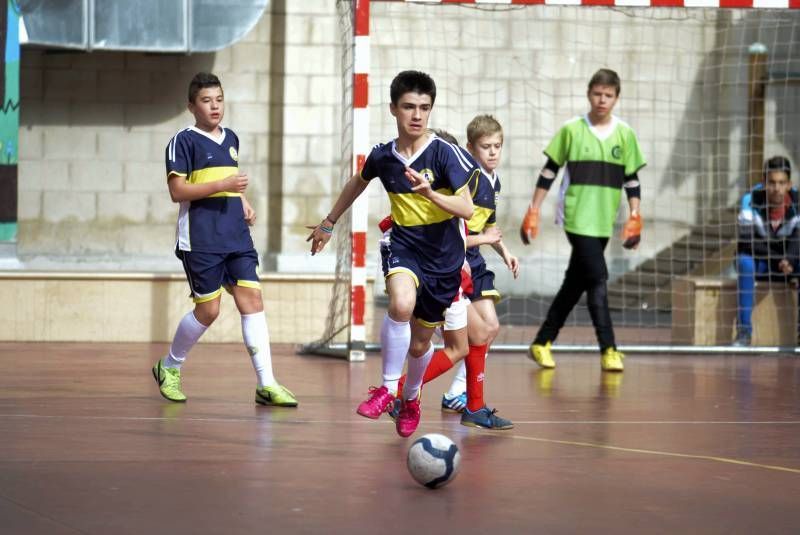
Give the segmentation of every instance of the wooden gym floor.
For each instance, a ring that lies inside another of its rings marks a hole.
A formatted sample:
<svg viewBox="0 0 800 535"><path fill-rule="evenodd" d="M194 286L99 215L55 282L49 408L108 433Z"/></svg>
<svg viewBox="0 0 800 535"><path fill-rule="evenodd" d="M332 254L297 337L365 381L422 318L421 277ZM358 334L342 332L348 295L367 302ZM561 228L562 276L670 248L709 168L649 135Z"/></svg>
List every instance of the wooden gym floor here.
<svg viewBox="0 0 800 535"><path fill-rule="evenodd" d="M183 373L187 404L171 404L159 396L149 368L166 349L164 344L45 344L1 343L0 348L0 534L283 533L613 533L617 534L734 533L797 533L800 514L800 358L629 355L624 374L601 374L597 356L556 354L557 369L542 372L521 354L490 355L487 365L487 400L517 425L512 431L490 432L461 427L456 415L441 414L438 403L451 375L427 386L419 435L430 431L449 435L459 446L463 456L460 474L451 485L433 492L415 483L405 471L405 453L412 440L398 437L389 418L373 421L358 417L353 410L380 374L380 357L371 354L364 364L295 355L289 346L274 347L276 376L299 396L299 409L264 408L253 404L254 381L248 356L240 345L199 345L189 357Z"/></svg>

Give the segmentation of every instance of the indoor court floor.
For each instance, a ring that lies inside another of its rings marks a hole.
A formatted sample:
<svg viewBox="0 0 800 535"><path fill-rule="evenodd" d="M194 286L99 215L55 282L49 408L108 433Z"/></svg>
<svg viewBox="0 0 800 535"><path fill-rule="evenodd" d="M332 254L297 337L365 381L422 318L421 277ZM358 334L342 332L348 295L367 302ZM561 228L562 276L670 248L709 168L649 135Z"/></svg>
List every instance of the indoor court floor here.
<svg viewBox="0 0 800 535"><path fill-rule="evenodd" d="M453 372L425 387L421 428L409 440L398 437L388 416L374 422L355 415L355 407L380 376L380 357L372 353L364 364L295 354L292 346L273 347L276 377L299 397L298 409L266 408L253 404L254 375L243 346L200 344L187 359L182 377L188 403L176 405L160 398L149 368L166 350L166 344L0 343L0 534L379 533L462 534L481 533L747 534L796 533L800 530L800 357L628 355L624 374L601 374L597 356L556 354L557 369L542 372L523 354L493 354L487 362L487 401L517 425L513 430L492 432L460 426L458 416L440 413L439 402ZM405 452L415 437L431 432L442 433L456 441L462 454L461 472L449 486L432 491L413 482L405 467Z"/></svg>

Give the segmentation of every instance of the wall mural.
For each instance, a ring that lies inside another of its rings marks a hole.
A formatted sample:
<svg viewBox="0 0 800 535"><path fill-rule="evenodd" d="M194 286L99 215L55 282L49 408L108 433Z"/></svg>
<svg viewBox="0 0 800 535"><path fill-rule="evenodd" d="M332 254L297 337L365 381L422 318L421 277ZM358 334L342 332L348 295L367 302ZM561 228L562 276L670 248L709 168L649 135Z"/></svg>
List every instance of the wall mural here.
<svg viewBox="0 0 800 535"><path fill-rule="evenodd" d="M0 69L0 148L0 242L15 242L17 234L17 196L18 182L17 178L19 111L19 65L20 61L19 22L20 12L16 0L6 0L6 9L0 9L0 57L3 63Z"/></svg>

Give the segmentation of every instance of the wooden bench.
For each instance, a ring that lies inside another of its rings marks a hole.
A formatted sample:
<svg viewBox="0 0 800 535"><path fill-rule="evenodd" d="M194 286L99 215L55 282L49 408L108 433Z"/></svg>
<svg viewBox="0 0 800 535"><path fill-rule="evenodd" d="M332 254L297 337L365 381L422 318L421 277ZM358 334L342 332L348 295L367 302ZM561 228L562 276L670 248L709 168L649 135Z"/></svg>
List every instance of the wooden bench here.
<svg viewBox="0 0 800 535"><path fill-rule="evenodd" d="M672 286L672 340L674 344L709 345L729 345L735 337L738 310L737 291L737 280L731 279L696 277L681 277L674 280ZM754 305L751 320L753 328L752 345L779 346L795 346L797 339L797 288L795 284L785 284L781 282L756 281Z"/></svg>

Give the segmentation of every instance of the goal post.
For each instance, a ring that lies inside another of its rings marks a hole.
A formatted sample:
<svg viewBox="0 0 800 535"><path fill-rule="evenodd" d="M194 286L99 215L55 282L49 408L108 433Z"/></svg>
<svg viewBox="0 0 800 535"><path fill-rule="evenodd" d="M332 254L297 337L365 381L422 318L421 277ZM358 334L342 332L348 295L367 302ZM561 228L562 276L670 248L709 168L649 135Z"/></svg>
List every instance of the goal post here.
<svg viewBox="0 0 800 535"><path fill-rule="evenodd" d="M338 0L343 50L342 182L359 169L373 144L397 135L387 110L389 81L400 70L415 69L431 73L439 90L430 126L450 131L465 145L465 126L476 113L492 113L504 127L504 150L499 170L502 187L497 217L507 245L520 259L523 275L515 281L491 249L483 251L503 298L497 305L502 330L492 350L525 350L563 278L570 250L563 233L555 224L557 184L544 203L540 235L532 246L524 247L515 236L544 160L542 150L563 122L587 110L586 84L593 71L604 66L618 71L622 80L621 98L615 112L635 129L649 165L641 173L644 228L642 245L636 252L623 251L617 233L628 211L623 205L606 253L610 273L609 298L618 341L623 350L729 351L738 311L735 268L736 214L741 198L757 179L762 160L776 154L800 158L800 0ZM365 322L369 276L376 275L375 302L384 305L377 249L377 221L390 210L380 188L369 188L336 227L337 275L325 334L311 348L361 361L365 350L378 348L377 331ZM558 339L558 349L597 350L587 308L581 302ZM788 344L778 341L758 350L779 350Z"/></svg>

